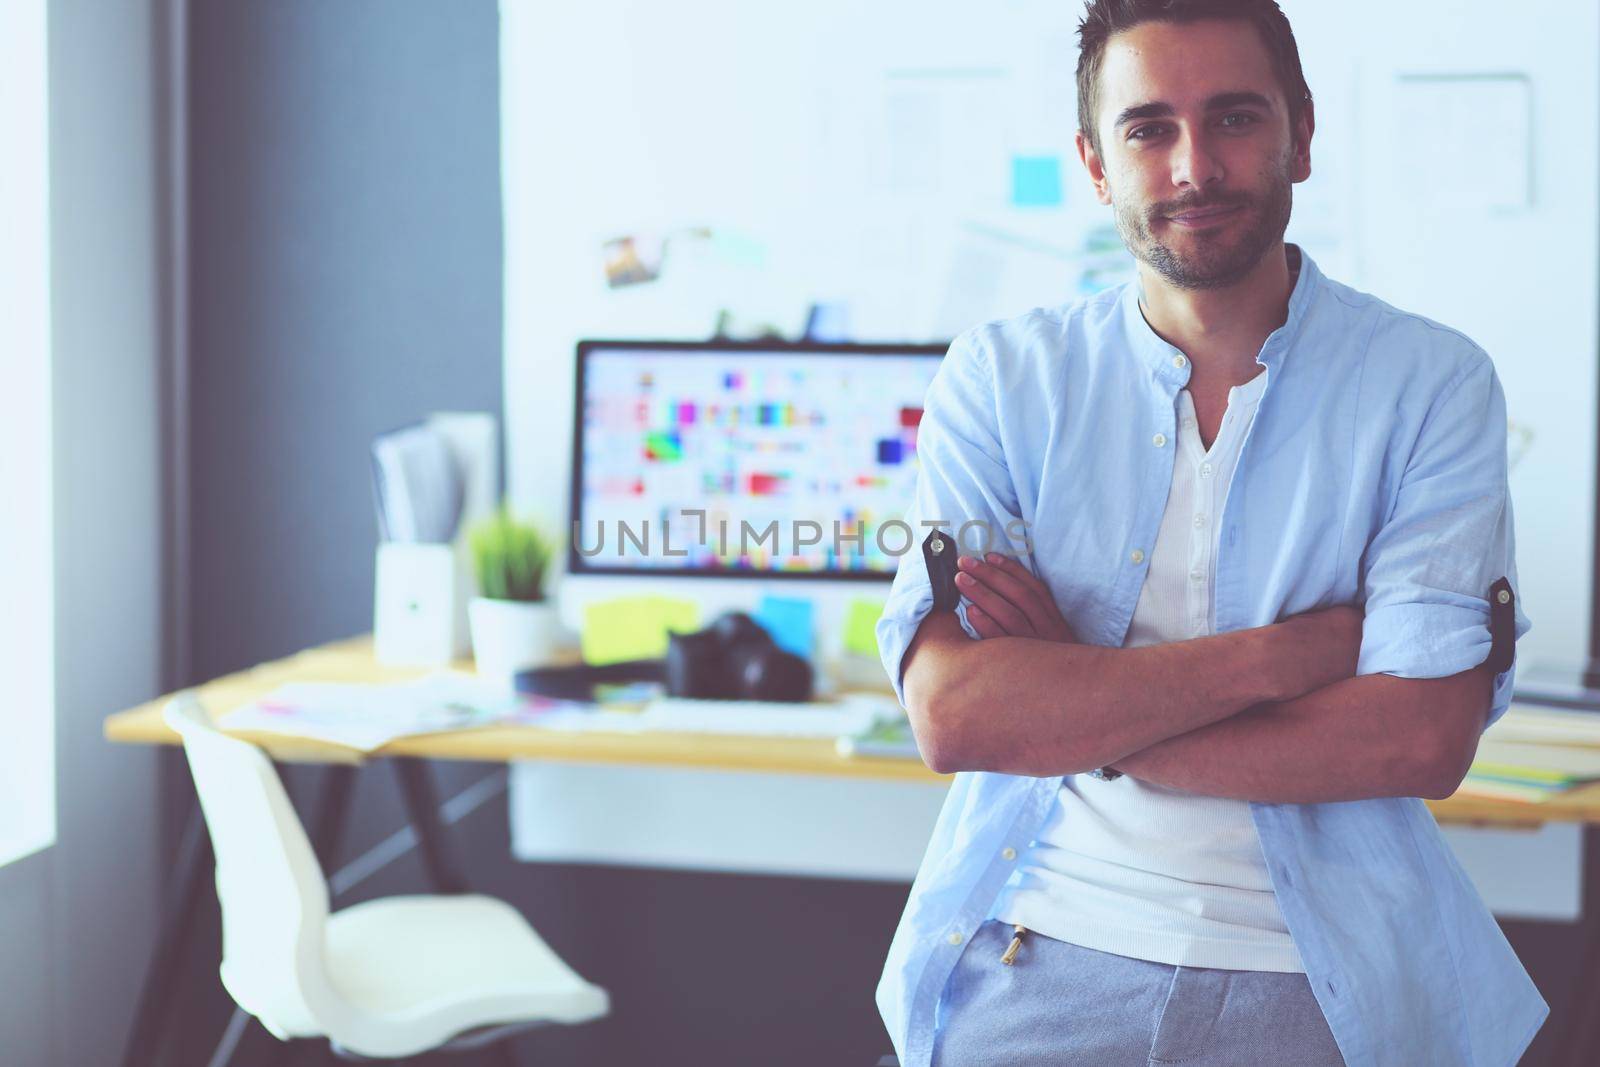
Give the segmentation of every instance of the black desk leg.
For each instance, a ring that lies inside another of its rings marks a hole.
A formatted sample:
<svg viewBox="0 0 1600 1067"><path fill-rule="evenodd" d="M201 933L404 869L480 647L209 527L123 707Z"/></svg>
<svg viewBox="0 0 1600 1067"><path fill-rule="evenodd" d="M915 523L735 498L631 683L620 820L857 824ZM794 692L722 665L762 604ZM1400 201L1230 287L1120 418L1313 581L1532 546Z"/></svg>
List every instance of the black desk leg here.
<svg viewBox="0 0 1600 1067"><path fill-rule="evenodd" d="M311 832L311 843L325 874L336 867L348 813L357 766L344 764L329 765L322 777L320 794L316 803L316 820Z"/></svg>
<svg viewBox="0 0 1600 1067"><path fill-rule="evenodd" d="M133 1021L122 1059L123 1067L149 1067L157 1050L165 1021L174 999L175 982L192 927L191 922L202 886L213 867L210 839L197 801L192 801L181 840L150 961L141 985Z"/></svg>
<svg viewBox="0 0 1600 1067"><path fill-rule="evenodd" d="M440 819L439 804L427 764L423 760L408 758L395 758L390 761L394 768L409 820L416 837L418 849L426 875L436 891L443 894L467 893L467 883L448 843Z"/></svg>
<svg viewBox="0 0 1600 1067"><path fill-rule="evenodd" d="M1583 833L1583 911L1581 922L1584 929L1584 942L1578 975L1578 985L1566 1009L1567 1019L1554 1060L1560 1067L1588 1067L1600 1061L1594 1058L1600 1054L1600 980L1600 877L1595 876L1600 867L1600 827L1586 823Z"/></svg>

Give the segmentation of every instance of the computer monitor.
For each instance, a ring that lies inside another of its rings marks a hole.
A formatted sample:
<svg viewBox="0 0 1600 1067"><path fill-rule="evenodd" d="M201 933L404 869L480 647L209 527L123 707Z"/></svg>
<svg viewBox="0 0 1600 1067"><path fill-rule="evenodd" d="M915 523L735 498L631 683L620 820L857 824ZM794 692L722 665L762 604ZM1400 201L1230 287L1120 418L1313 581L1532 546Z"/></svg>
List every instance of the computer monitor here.
<svg viewBox="0 0 1600 1067"><path fill-rule="evenodd" d="M901 518L915 488L917 432L925 393L946 351L946 345L585 340L578 344L568 574L887 583L905 549L903 532L882 525Z"/></svg>

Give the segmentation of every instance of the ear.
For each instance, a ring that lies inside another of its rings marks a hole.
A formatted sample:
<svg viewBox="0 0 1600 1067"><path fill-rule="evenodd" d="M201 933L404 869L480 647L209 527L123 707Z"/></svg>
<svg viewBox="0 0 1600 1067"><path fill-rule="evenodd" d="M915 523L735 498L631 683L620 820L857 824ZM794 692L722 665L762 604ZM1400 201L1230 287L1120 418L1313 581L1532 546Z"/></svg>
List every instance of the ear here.
<svg viewBox="0 0 1600 1067"><path fill-rule="evenodd" d="M1308 100L1304 105L1300 116L1291 132L1293 139L1293 147L1291 163L1291 180L1296 183L1305 182L1311 174L1311 161L1310 148L1315 125L1314 107L1313 102Z"/></svg>
<svg viewBox="0 0 1600 1067"><path fill-rule="evenodd" d="M1075 143L1080 159L1088 172L1096 192L1097 199L1103 204L1108 206L1112 203L1102 161L1083 132L1079 130L1075 135Z"/></svg>

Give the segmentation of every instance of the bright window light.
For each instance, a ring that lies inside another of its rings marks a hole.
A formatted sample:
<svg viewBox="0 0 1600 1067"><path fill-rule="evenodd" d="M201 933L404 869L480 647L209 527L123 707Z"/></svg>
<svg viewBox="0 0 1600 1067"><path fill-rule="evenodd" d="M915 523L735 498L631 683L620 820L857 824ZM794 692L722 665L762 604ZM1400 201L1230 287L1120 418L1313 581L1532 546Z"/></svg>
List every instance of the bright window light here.
<svg viewBox="0 0 1600 1067"><path fill-rule="evenodd" d="M0 866L50 845L55 839L53 524L52 485L48 122L46 0L0 1L0 159L0 299L0 471L0 701Z"/></svg>

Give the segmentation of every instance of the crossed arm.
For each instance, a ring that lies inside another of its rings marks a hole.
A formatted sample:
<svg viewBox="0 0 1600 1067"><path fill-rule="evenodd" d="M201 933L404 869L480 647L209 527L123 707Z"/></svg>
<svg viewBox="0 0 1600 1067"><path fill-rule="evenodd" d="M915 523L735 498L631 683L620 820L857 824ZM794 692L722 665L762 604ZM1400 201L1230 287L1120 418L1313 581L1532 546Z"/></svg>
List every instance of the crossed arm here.
<svg viewBox="0 0 1600 1067"><path fill-rule="evenodd" d="M1104 765L1150 782L1199 794L1275 803L1309 803L1386 796L1445 797L1455 790L1471 761L1491 700L1492 676L1482 667L1435 680L1355 674L1361 612L1349 606L1298 616L1270 626L1138 649L1108 649L1078 644L1043 584L1010 558L992 554L986 562L963 556L959 584L969 601L968 620L984 640L974 643L950 613L926 618L904 659L907 706L924 756L936 770L984 769L1043 775L1077 772Z"/></svg>

